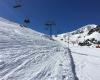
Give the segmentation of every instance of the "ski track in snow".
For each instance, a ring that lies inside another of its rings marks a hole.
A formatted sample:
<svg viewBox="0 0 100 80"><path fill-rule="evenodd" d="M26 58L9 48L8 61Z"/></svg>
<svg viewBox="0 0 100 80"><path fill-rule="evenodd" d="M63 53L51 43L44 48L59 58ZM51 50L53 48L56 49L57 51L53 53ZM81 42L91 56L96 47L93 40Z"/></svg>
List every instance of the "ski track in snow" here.
<svg viewBox="0 0 100 80"><path fill-rule="evenodd" d="M71 60L70 56L67 49L56 41L52 41L47 38L46 38L39 33L30 29L24 28L24 27L22 28L17 25L9 23L10 24L6 24L5 22L0 22L1 26L0 24L0 80L74 80L75 78L74 73L73 75Z"/></svg>
<svg viewBox="0 0 100 80"><path fill-rule="evenodd" d="M93 55L83 53L71 51L71 53L80 55L93 57L98 58L100 58L100 57Z"/></svg>

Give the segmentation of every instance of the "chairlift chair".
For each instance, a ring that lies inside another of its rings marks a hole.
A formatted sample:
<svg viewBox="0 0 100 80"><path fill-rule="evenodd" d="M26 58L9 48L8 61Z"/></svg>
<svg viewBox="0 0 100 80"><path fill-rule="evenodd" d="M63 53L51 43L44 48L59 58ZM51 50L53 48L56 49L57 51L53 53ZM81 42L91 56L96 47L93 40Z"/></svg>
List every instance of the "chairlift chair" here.
<svg viewBox="0 0 100 80"><path fill-rule="evenodd" d="M24 23L28 24L29 22L30 24L30 19L28 18L27 17L24 21Z"/></svg>
<svg viewBox="0 0 100 80"><path fill-rule="evenodd" d="M23 7L19 4L15 5L14 4L13 8L18 8Z"/></svg>
<svg viewBox="0 0 100 80"><path fill-rule="evenodd" d="M21 2L20 0L16 0L16 2L14 6L12 7L14 8L18 8L22 7Z"/></svg>

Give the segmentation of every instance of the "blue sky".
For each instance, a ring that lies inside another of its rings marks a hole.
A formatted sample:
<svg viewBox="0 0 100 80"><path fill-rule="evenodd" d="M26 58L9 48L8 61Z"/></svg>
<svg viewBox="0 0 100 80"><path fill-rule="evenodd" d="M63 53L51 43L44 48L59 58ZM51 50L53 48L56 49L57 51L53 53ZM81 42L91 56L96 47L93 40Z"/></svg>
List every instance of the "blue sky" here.
<svg viewBox="0 0 100 80"><path fill-rule="evenodd" d="M23 24L23 21L26 16L30 18L31 20L30 28L31 28L38 31L45 33L47 33L46 29L45 31L45 27L44 25L47 20L51 20L55 21L56 25L55 27L54 25L54 32L55 34L58 30L60 34L65 32L74 30L78 28L87 24L100 24L100 0L21 0L22 8L18 9L14 9L12 8L15 3L15 0L0 0L0 16L13 21L17 22L21 24Z"/></svg>

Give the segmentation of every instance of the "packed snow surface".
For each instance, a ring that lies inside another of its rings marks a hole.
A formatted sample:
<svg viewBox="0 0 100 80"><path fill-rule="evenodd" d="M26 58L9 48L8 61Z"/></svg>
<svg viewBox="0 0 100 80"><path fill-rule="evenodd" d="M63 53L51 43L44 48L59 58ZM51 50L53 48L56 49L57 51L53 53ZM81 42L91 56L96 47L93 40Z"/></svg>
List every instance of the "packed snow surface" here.
<svg viewBox="0 0 100 80"><path fill-rule="evenodd" d="M61 45L56 41L49 40L49 39L44 36L43 35L43 34L37 32L27 28L23 27L21 27L17 24L8 22L8 21L0 19L1 20L0 23L0 80L75 80L75 76L73 72L71 59L70 54L68 50L68 49Z"/></svg>
<svg viewBox="0 0 100 80"><path fill-rule="evenodd" d="M100 49L96 48L83 47L73 46L72 48L71 46L72 55L76 66L76 70L77 76L79 79L80 80L100 80Z"/></svg>

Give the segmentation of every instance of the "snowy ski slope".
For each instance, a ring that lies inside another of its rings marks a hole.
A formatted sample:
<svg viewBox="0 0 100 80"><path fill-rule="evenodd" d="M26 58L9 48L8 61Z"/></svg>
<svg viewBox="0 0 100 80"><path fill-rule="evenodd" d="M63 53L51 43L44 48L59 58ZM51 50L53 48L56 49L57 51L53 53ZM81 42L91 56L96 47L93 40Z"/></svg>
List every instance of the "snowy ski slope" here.
<svg viewBox="0 0 100 80"><path fill-rule="evenodd" d="M56 41L52 41L44 37L43 34L40 33L24 27L20 27L19 24L16 24L5 20L1 18L0 21L0 80L75 80L75 76L73 72L72 66L72 62L71 59L70 54L67 48L66 48Z"/></svg>

